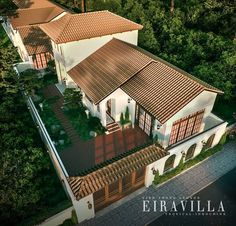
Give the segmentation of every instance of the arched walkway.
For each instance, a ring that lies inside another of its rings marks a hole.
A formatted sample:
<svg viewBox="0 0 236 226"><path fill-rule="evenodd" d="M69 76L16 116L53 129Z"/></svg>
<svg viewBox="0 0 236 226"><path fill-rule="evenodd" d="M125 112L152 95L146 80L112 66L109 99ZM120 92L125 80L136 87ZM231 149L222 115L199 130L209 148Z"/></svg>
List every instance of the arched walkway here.
<svg viewBox="0 0 236 226"><path fill-rule="evenodd" d="M164 172L168 170L173 168L174 167L174 163L176 156L175 154L171 156L166 160L164 168Z"/></svg>
<svg viewBox="0 0 236 226"><path fill-rule="evenodd" d="M207 141L203 148L203 150L204 150L208 149L212 147L212 144L214 140L215 136L215 134L214 134L210 136Z"/></svg>
<svg viewBox="0 0 236 226"><path fill-rule="evenodd" d="M190 146L186 153L185 160L186 161L190 159L194 156L194 154L197 144L194 144Z"/></svg>

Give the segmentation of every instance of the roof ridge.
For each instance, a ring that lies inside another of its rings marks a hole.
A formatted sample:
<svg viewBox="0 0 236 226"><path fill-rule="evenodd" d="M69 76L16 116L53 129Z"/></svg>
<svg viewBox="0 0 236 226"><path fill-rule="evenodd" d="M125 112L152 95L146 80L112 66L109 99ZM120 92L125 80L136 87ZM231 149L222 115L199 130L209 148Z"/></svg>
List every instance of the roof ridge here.
<svg viewBox="0 0 236 226"><path fill-rule="evenodd" d="M204 90L207 90L215 92L223 93L224 92L215 87L200 79L187 72L180 68L174 65L159 57L142 48L138 46L133 45L129 43L127 43L128 45L132 46L137 49L141 52L147 56L148 56L153 59L153 61L161 63L164 65L168 66L174 70L176 70L178 73L187 78L195 83L196 83L204 88ZM127 42L123 42L125 43ZM201 84L202 83L204 84ZM208 86L210 87L207 87Z"/></svg>
<svg viewBox="0 0 236 226"><path fill-rule="evenodd" d="M143 25L137 23L133 21L119 15L114 13L107 10L108 12L109 13L114 15L123 19L125 19L125 20L130 22L130 21L134 24L138 25L143 28Z"/></svg>
<svg viewBox="0 0 236 226"><path fill-rule="evenodd" d="M63 19L66 20L67 20L63 26L63 28L61 29L57 38L55 41L58 42L56 41L60 40L61 36L62 36L65 29L69 22L71 21L72 17L73 14L66 13L66 14L57 20L54 21L51 21L53 22L51 23L56 22L54 23L59 22L57 21L61 19L62 21Z"/></svg>

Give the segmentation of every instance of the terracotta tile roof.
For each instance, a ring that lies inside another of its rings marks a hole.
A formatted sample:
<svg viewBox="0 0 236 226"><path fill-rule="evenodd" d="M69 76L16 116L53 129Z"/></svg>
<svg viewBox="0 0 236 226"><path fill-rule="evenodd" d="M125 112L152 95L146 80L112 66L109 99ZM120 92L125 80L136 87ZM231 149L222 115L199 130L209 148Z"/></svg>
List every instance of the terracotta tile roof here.
<svg viewBox="0 0 236 226"><path fill-rule="evenodd" d="M155 117L157 118L159 122L164 123L172 116L203 91L206 89L203 86L191 79L190 79L166 65L160 62L153 62L138 73L126 83L121 86L122 90L126 93L143 107Z"/></svg>
<svg viewBox="0 0 236 226"><path fill-rule="evenodd" d="M142 29L142 26L124 18L112 13L108 11L96 11L98 12L93 12L77 14L68 14L57 20L46 24L41 25L42 30L56 43L63 43L75 41L97 37L134 30L138 30Z"/></svg>
<svg viewBox="0 0 236 226"><path fill-rule="evenodd" d="M37 8L50 7L55 6L55 4L47 0L13 0L13 1L17 7L22 9L27 8L27 9L32 8Z"/></svg>
<svg viewBox="0 0 236 226"><path fill-rule="evenodd" d="M53 7L38 8L26 9L19 9L17 10L15 15L9 17L11 23L13 28L15 29L22 26L29 25L44 23L46 23L50 21L65 11L59 7L55 6L51 6Z"/></svg>
<svg viewBox="0 0 236 226"><path fill-rule="evenodd" d="M34 54L44 53L48 52L52 52L51 40L49 38L37 25L28 25L30 26L26 26L18 28L19 33L22 39L24 45L29 55L30 56Z"/></svg>
<svg viewBox="0 0 236 226"><path fill-rule="evenodd" d="M70 186L77 200L78 200L101 189L106 185L112 183L138 169L148 165L164 157L169 154L169 153L153 145L150 146L124 158L113 163L98 170L83 177L69 177L68 180Z"/></svg>
<svg viewBox="0 0 236 226"><path fill-rule="evenodd" d="M111 93L135 74L149 63L151 59L142 53L127 45L124 46L124 43L116 39L113 39L101 48L79 64L73 68L68 72L69 75L92 100L96 104L100 102L104 98Z"/></svg>
<svg viewBox="0 0 236 226"><path fill-rule="evenodd" d="M166 122L170 118L204 90L221 93L221 91L213 87L163 60L137 47L119 40L113 39L95 52L69 71L68 74L96 105L119 87L124 90L127 94L147 110L162 123Z"/></svg>

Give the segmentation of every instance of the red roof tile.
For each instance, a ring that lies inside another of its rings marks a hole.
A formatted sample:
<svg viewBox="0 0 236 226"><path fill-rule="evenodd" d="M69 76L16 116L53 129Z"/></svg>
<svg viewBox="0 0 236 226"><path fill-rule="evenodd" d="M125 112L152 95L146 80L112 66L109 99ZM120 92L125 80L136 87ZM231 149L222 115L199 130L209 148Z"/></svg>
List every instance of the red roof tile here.
<svg viewBox="0 0 236 226"><path fill-rule="evenodd" d="M116 39L113 39L95 52L69 71L68 74L96 105L119 87L124 90L127 94L147 110L162 123L166 122L170 118L203 91L206 90L219 93L223 92L213 87L178 68L155 56L145 51L140 48Z"/></svg>
<svg viewBox="0 0 236 226"><path fill-rule="evenodd" d="M55 6L55 4L47 0L13 0L13 1L16 5L18 8L23 9L36 8L51 7Z"/></svg>
<svg viewBox="0 0 236 226"><path fill-rule="evenodd" d="M48 52L52 52L51 40L49 38L38 26L31 25L27 25L29 26L26 26L18 28L18 30L22 39L22 41L29 55L30 56L34 54L44 53Z"/></svg>
<svg viewBox="0 0 236 226"><path fill-rule="evenodd" d="M64 10L56 6L52 6L54 7L37 8L27 9L19 9L17 10L15 15L9 17L11 23L13 28L15 29L22 26L29 25L44 23L51 21L53 19L62 13Z"/></svg>
<svg viewBox="0 0 236 226"><path fill-rule="evenodd" d="M136 73L148 64L151 60L151 58L129 46L120 41L116 39L109 42L69 71L67 72L70 76L82 89L92 100L96 104L98 103L107 96L133 76Z"/></svg>
<svg viewBox="0 0 236 226"><path fill-rule="evenodd" d="M56 43L63 43L75 41L97 37L134 30L138 30L142 29L142 26L124 18L112 13L108 11L99 11L95 12L76 14L68 14L57 20L46 24L41 25L41 29Z"/></svg>
<svg viewBox="0 0 236 226"><path fill-rule="evenodd" d="M99 190L107 185L112 183L136 170L148 165L151 163L156 161L168 155L169 153L160 148L155 146L156 145L152 145L148 147L141 150L122 159L108 165L98 170L83 177L69 177L68 180L70 186L77 200L82 198Z"/></svg>

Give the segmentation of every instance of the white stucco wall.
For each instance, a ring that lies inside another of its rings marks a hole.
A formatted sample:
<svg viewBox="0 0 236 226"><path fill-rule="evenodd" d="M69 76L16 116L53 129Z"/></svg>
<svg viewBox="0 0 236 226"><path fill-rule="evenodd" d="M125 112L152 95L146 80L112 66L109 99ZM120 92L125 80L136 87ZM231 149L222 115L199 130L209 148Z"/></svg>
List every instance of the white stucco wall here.
<svg viewBox="0 0 236 226"><path fill-rule="evenodd" d="M135 114L135 106L136 102L129 97L124 91L119 88L116 90L102 101L101 101L100 105L106 105L107 102L110 98L112 101L112 108L111 115L115 120L116 121L120 121L120 115L123 111L124 114L127 106L129 107L130 118L134 120ZM128 101L130 98L130 103L128 103Z"/></svg>
<svg viewBox="0 0 236 226"><path fill-rule="evenodd" d="M74 208L75 209L78 220L79 223L87 219L93 218L95 216L94 205L93 198L93 194L91 194L83 198L78 201L76 200L72 200ZM91 205L92 203L92 207L90 210L88 207L88 201Z"/></svg>
<svg viewBox="0 0 236 226"><path fill-rule="evenodd" d="M194 113L201 110L205 109L204 115L204 119L205 118L211 113L217 94L212 92L206 91L204 91L200 94L190 102L178 112L173 116L164 124L163 124L159 130L154 126L153 135L157 134L159 139L160 144L164 147L167 147L168 145L169 140L172 127L172 125L175 121ZM160 124L157 119L155 124ZM203 129L203 124L200 131L200 133Z"/></svg>
<svg viewBox="0 0 236 226"><path fill-rule="evenodd" d="M203 147L203 145L202 141L206 142L211 135L215 134L215 137L213 141L212 146L213 147L218 144L222 136L225 132L227 124L227 122L224 123L219 125L214 128L200 134L196 136L194 136L186 141L175 146L169 150L167 151L171 154L147 166L146 171L145 186L147 187L151 185L154 179L154 176L152 172L152 168L159 171L159 174L162 175L164 170L164 166L167 159L171 156L175 154L176 156L174 164L174 167L178 166L179 163L183 152L186 154L187 150L189 149L191 145L196 144L197 144L193 157L194 157L200 153Z"/></svg>
<svg viewBox="0 0 236 226"><path fill-rule="evenodd" d="M55 44L52 40L52 44L54 56L56 62L57 71L61 70L62 78L58 77L60 83L63 78L67 77L66 72L68 71L90 55L108 42L113 38L116 38L132 44L137 45L138 39L138 30L133 30L135 31L131 31L98 37L97 37L89 39L71 42L60 44ZM59 65L60 67L62 69L59 69Z"/></svg>
<svg viewBox="0 0 236 226"><path fill-rule="evenodd" d="M15 36L16 30L14 30L9 21L8 19L5 23L2 23L2 25L8 36L12 42L15 47L16 45Z"/></svg>

